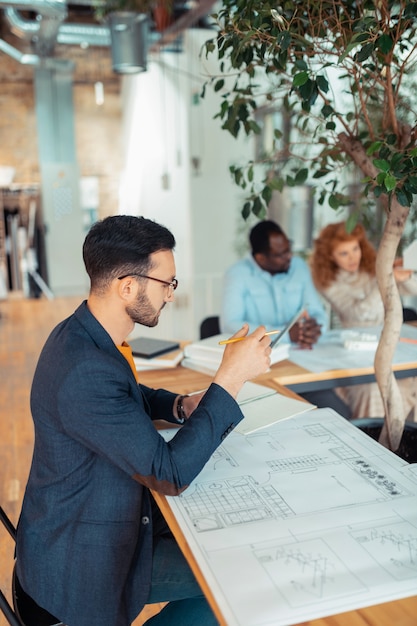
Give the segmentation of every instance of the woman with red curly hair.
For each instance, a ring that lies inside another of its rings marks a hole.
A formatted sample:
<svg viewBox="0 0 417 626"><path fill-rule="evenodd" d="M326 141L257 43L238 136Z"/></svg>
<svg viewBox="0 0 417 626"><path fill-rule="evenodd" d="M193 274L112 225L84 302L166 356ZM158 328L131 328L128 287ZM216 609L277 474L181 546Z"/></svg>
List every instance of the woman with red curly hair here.
<svg viewBox="0 0 417 626"><path fill-rule="evenodd" d="M361 224L357 224L351 232L347 232L345 222L330 224L323 228L315 242L310 261L310 266L314 283L317 289L330 304L344 328L378 326L384 323L384 309L375 274L376 250L367 238L365 230ZM339 388L338 393L352 409L352 417L382 417L384 413L381 397L376 383ZM417 295L417 281L412 271L395 265L394 274L400 295ZM398 380L402 394L407 415L411 420L417 403L417 379Z"/></svg>

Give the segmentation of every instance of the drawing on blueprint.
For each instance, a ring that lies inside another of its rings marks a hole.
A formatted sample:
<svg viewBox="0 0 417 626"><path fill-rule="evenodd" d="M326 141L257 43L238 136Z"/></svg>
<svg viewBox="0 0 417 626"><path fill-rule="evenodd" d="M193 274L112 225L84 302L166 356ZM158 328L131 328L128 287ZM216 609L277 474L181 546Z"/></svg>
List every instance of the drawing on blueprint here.
<svg viewBox="0 0 417 626"><path fill-rule="evenodd" d="M408 490L397 481L392 479L374 462L361 455L339 437L321 424L311 424L297 430L297 437L306 439L305 449L312 451L308 454L287 454L293 447L285 447L285 432L280 434L280 451L278 455L273 432L256 433L242 438L242 446L248 445L253 447L255 439L262 452L258 457L263 460L256 465L256 475L239 475L239 463L235 460L236 454L229 450L227 442L216 451L209 463L219 477L215 481L199 482L191 486L180 497L185 510L194 528L199 532L220 529L248 523L267 521L273 518L283 519L320 512L329 508L329 501L332 510L349 506L366 505L407 495ZM233 478L222 479L219 467L225 463L237 472ZM324 500L316 495L317 485L330 497Z"/></svg>
<svg viewBox="0 0 417 626"><path fill-rule="evenodd" d="M224 447L220 447L216 449L211 458L214 467L215 469L218 465L222 465L222 462L226 462L232 467L236 467L237 463Z"/></svg>
<svg viewBox="0 0 417 626"><path fill-rule="evenodd" d="M335 597L359 591L364 588L359 580L353 575L341 560L326 544L321 538L284 545L271 546L253 551L254 555L265 571L276 589L283 595L290 606L299 607L326 597Z"/></svg>
<svg viewBox="0 0 417 626"><path fill-rule="evenodd" d="M409 523L403 522L401 523L381 526L350 533L351 535L373 558L378 563L387 570L392 577L398 580L405 580L417 576L417 528Z"/></svg>
<svg viewBox="0 0 417 626"><path fill-rule="evenodd" d="M206 579L229 626L285 626L415 594L417 575L417 471L329 409L316 410L244 436L231 432L189 487L179 497L169 497L168 501Z"/></svg>
<svg viewBox="0 0 417 626"><path fill-rule="evenodd" d="M196 530L200 532L270 519L276 516L274 509L281 510L282 517L292 514L275 490L257 486L251 477L246 476L221 481L199 484L193 489L187 491L181 495L183 505Z"/></svg>

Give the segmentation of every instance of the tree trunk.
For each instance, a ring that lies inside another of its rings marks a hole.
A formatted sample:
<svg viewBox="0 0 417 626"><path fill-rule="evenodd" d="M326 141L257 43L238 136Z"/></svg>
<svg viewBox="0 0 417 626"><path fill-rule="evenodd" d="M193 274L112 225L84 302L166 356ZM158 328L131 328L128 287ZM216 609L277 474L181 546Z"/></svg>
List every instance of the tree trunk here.
<svg viewBox="0 0 417 626"><path fill-rule="evenodd" d="M382 237L377 251L376 268L376 276L384 307L384 323L374 362L376 380L381 393L386 419L378 442L394 451L398 449L404 428L406 416L402 398L394 375L392 371L392 361L400 333L403 320L402 305L393 272L393 267L396 254L409 212L409 208L401 206L394 196L391 202L391 206L387 209L387 217ZM341 149L348 154L365 175L375 178L378 172L371 159L367 156L364 148L360 141L341 132L339 139Z"/></svg>
<svg viewBox="0 0 417 626"><path fill-rule="evenodd" d="M400 333L403 319L402 305L393 272L393 265L398 247L409 211L408 207L401 206L394 198L388 211L383 234L377 253L376 266L376 275L385 311L384 324L374 361L376 378L383 400L386 419L380 436L379 442L394 451L398 449L403 432L406 415L401 395L392 370L392 363L393 357Z"/></svg>

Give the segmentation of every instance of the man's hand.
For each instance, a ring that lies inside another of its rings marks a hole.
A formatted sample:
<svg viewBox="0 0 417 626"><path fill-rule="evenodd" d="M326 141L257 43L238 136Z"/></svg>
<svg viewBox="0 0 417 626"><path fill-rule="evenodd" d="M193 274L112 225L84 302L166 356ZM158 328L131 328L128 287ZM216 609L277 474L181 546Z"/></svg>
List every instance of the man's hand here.
<svg viewBox="0 0 417 626"><path fill-rule="evenodd" d="M222 361L220 366L215 376L214 381L225 389L235 398L245 382L267 371L270 366L270 358L271 352L269 336L265 335L266 328L263 326L258 327L253 333L248 335L248 331L249 327L246 323L238 332L233 335L233 338L241 337L243 340L232 343L226 345Z"/></svg>
<svg viewBox="0 0 417 626"><path fill-rule="evenodd" d="M291 341L298 344L301 349L312 349L313 344L315 344L321 334L321 325L318 324L314 318L307 317L303 317L290 329L289 333Z"/></svg>

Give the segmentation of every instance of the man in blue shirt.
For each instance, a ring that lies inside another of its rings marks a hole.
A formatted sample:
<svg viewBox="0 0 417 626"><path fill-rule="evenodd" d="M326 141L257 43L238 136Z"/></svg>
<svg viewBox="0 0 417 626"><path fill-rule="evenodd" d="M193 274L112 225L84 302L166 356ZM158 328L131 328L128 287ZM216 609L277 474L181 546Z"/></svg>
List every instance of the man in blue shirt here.
<svg viewBox="0 0 417 626"><path fill-rule="evenodd" d="M236 332L246 321L252 329L262 324L269 330L283 327L302 307L306 310L308 317L304 317L288 331L290 340L305 348L311 348L327 325L327 316L321 300L313 284L308 266L301 258L292 256L291 243L280 227L273 221L265 220L257 224L250 232L251 255L237 262L226 272L224 284L222 312L220 321L222 332Z"/></svg>
<svg viewBox="0 0 417 626"><path fill-rule="evenodd" d="M277 329L287 324L303 307L307 313L289 330L287 340L297 344L300 348L311 349L327 326L327 316L321 300L313 284L308 266L301 258L292 256L291 243L279 225L272 221L264 220L255 225L249 235L252 253L229 268L225 276L220 324L222 332L234 333L246 322L252 330L262 324L269 330ZM351 411L333 390L322 390L298 394L318 407L330 407L346 418L351 418Z"/></svg>

